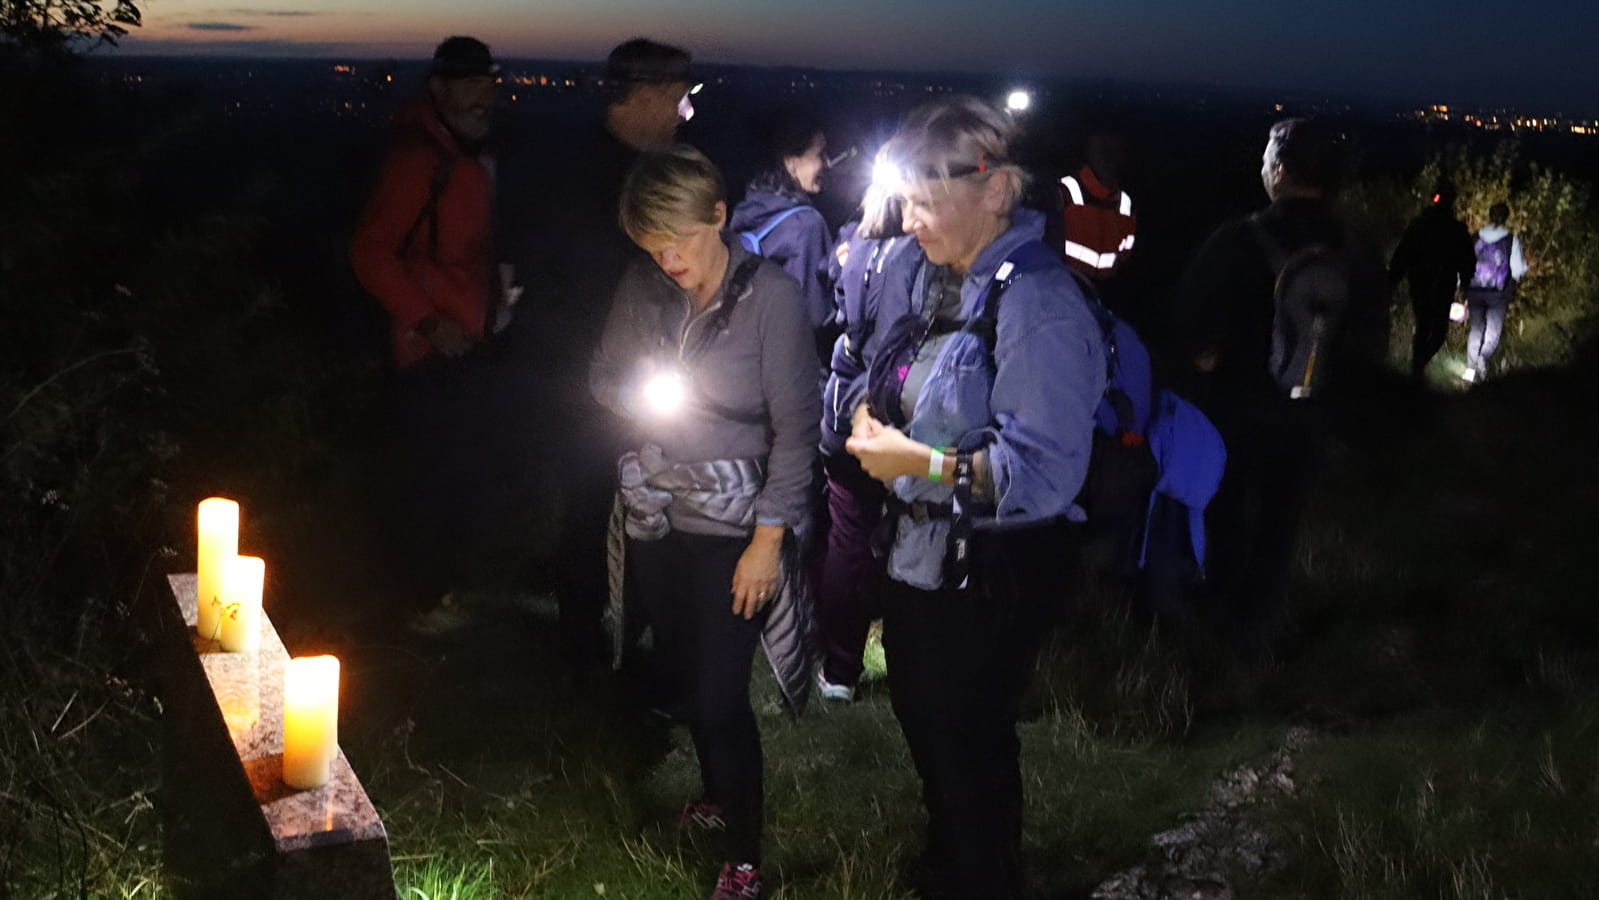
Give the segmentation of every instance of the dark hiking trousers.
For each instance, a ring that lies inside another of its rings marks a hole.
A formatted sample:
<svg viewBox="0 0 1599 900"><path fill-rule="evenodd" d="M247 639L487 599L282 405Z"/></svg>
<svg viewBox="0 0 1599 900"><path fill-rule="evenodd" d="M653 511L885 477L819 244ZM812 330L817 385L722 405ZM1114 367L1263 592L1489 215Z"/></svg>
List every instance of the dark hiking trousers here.
<svg viewBox="0 0 1599 900"><path fill-rule="evenodd" d="M727 825L727 859L759 865L763 817L763 761L760 737L749 695L753 659L764 622L764 614L748 620L732 612L731 584L738 561L748 545L748 539L689 534L673 531L659 541L627 541L628 577L653 629L664 676L678 681L674 695L683 698L692 739L697 754L706 797L722 807Z"/></svg>
<svg viewBox="0 0 1599 900"><path fill-rule="evenodd" d="M1428 283L1412 280L1410 284L1411 304L1415 325L1412 347L1411 371L1418 378L1446 341L1449 325L1449 309L1455 297L1454 276L1447 282Z"/></svg>
<svg viewBox="0 0 1599 900"><path fill-rule="evenodd" d="M396 557L391 561L402 606L419 611L433 607L447 591L479 581L480 547L491 538L500 519L496 501L501 486L500 465L507 453L504 430L499 427L500 384L492 364L480 356L452 360L428 359L396 374L392 402L400 425L399 474L390 527L398 532L391 541Z"/></svg>
<svg viewBox="0 0 1599 900"><path fill-rule="evenodd" d="M823 672L829 683L854 686L863 675L863 654L871 621L881 615L882 563L873 555L872 540L881 519L886 490L882 484L863 471L855 457L842 453L825 457L829 530L813 583L816 609L823 653Z"/></svg>
<svg viewBox="0 0 1599 900"><path fill-rule="evenodd" d="M1214 419L1228 447L1227 467L1217 493L1206 512L1212 609L1207 610L1226 639L1245 656L1258 656L1271 651L1286 619L1286 589L1292 570L1302 515L1319 469L1326 429L1325 410L1313 402L1263 396L1250 403L1224 407Z"/></svg>
<svg viewBox="0 0 1599 900"><path fill-rule="evenodd" d="M893 580L886 581L884 637L893 707L921 780L928 817L928 858L936 869L935 880L953 900L1012 900L1021 896L1022 780L1016 727L1019 703L1043 637L1063 606L1075 536L1064 522L996 532L979 531L974 539L969 588L924 591Z"/></svg>

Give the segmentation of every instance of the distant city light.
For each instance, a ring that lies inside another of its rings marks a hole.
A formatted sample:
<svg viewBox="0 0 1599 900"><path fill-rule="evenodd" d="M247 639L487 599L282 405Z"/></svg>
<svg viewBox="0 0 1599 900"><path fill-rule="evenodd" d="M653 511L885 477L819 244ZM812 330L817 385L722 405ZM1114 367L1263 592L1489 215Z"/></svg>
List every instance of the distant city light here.
<svg viewBox="0 0 1599 900"><path fill-rule="evenodd" d="M1013 113L1025 112L1030 107L1032 100L1031 94L1025 90L1018 89L1010 92L1006 99L1006 108Z"/></svg>

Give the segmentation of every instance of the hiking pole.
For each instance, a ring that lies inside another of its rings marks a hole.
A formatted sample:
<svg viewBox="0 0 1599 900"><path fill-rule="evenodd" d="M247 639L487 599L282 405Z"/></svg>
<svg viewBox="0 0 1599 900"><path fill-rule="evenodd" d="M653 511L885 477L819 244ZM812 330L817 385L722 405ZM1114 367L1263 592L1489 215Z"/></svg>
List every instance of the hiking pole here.
<svg viewBox="0 0 1599 900"><path fill-rule="evenodd" d="M1311 384L1316 364L1320 338L1324 325L1324 316L1318 315L1313 317L1311 328L1311 347L1307 358L1301 383L1292 387L1290 393L1290 398L1295 400L1308 398L1311 394Z"/></svg>

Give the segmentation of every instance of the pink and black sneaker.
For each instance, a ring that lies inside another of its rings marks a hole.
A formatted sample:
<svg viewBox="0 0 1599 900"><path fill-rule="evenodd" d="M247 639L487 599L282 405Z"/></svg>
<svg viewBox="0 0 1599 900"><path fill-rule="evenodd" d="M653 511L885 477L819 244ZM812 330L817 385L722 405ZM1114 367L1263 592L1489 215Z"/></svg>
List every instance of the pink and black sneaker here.
<svg viewBox="0 0 1599 900"><path fill-rule="evenodd" d="M680 813L677 823L677 831L682 834L717 832L725 830L726 823L721 806L705 798L687 802Z"/></svg>
<svg viewBox="0 0 1599 900"><path fill-rule="evenodd" d="M757 900L761 895L761 882L759 869L751 864L727 862L723 867L718 877L715 887L707 900Z"/></svg>

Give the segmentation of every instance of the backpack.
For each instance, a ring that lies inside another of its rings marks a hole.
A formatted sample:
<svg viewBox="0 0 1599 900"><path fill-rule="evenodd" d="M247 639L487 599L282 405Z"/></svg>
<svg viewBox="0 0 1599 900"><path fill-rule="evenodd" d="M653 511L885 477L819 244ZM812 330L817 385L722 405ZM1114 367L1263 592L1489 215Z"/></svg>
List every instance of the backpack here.
<svg viewBox="0 0 1599 900"><path fill-rule="evenodd" d="M1084 537L1089 563L1127 571L1143 565L1141 540L1160 470L1149 439L1158 401L1150 353L1135 329L1108 309L1087 277L1068 267L1100 329L1106 368L1105 389L1094 411L1095 426L1087 473L1075 502L1089 517ZM1058 262L1060 257L1040 242L1019 247L996 272L971 328L984 342L992 367L1001 298L1018 275Z"/></svg>
<svg viewBox="0 0 1599 900"><path fill-rule="evenodd" d="M1169 391L1156 389L1150 354L1135 329L1109 311L1085 276L1072 272L1101 330L1106 367L1106 388L1094 412L1095 424L1088 470L1076 501L1088 514L1086 539L1091 558L1122 571L1142 567L1146 552L1146 535L1156 489L1190 508L1196 561L1204 565L1203 510L1219 483L1226 454L1213 427L1201 412ZM868 372L868 397L879 418L892 422L900 411L899 390L926 324L921 315L911 314L893 323ZM1001 264L979 300L977 312L963 328L982 339L992 368L1002 296L1019 275L1059 263L1059 256L1039 241L1020 246ZM951 528L952 543L969 539L970 525L962 513ZM946 567L946 576L958 584L964 572ZM1156 428L1162 439L1158 457L1151 441ZM960 548L952 548L951 559L964 559ZM1200 435L1200 441L1186 439L1190 432Z"/></svg>
<svg viewBox="0 0 1599 900"><path fill-rule="evenodd" d="M1507 233L1497 241L1489 242L1479 236L1475 241L1476 264L1470 287L1480 289L1499 291L1504 289L1510 280L1513 233Z"/></svg>
<svg viewBox="0 0 1599 900"><path fill-rule="evenodd" d="M1274 274L1273 312L1269 371L1279 388L1292 399L1307 399L1325 387L1329 349L1352 302L1352 275L1347 258L1337 249L1318 242L1291 252L1266 229L1257 215L1248 220L1255 238L1265 252Z"/></svg>

